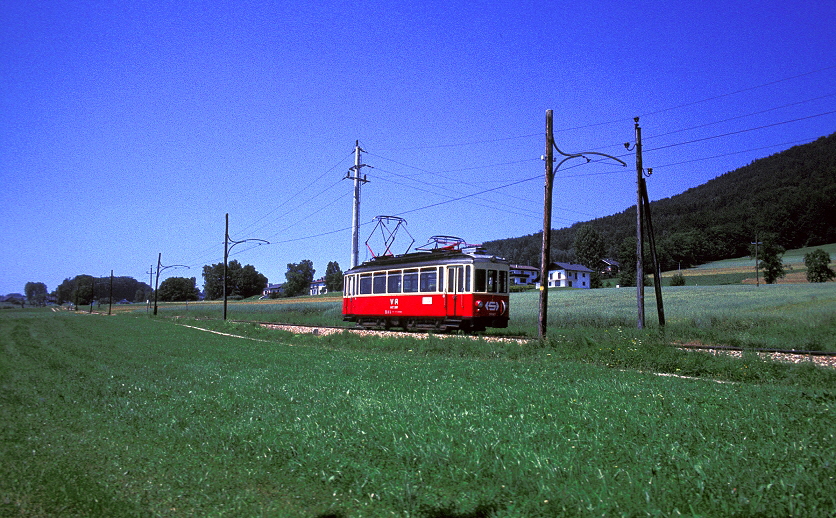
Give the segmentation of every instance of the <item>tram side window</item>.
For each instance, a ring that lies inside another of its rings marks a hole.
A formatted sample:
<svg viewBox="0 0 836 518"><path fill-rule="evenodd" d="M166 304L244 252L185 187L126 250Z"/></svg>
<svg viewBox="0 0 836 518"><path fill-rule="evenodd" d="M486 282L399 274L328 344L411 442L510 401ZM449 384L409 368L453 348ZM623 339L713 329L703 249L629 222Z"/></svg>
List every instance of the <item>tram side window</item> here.
<svg viewBox="0 0 836 518"><path fill-rule="evenodd" d="M472 266L468 265L465 268L465 281L464 292L470 292L471 290L471 267Z"/></svg>
<svg viewBox="0 0 836 518"><path fill-rule="evenodd" d="M490 293L495 293L497 290L497 270L487 270L487 291Z"/></svg>
<svg viewBox="0 0 836 518"><path fill-rule="evenodd" d="M498 291L501 293L508 293L508 271L503 270L498 272L499 274L499 282Z"/></svg>
<svg viewBox="0 0 836 518"><path fill-rule="evenodd" d="M354 287L356 278L357 277L352 275L344 277L344 295L349 297L355 295L355 291Z"/></svg>
<svg viewBox="0 0 836 518"><path fill-rule="evenodd" d="M386 294L387 283L386 274L382 272L380 273L375 273L373 277L373 292L376 294Z"/></svg>
<svg viewBox="0 0 836 518"><path fill-rule="evenodd" d="M420 273L420 292L435 292L437 285L437 271L436 267L431 269L422 269Z"/></svg>
<svg viewBox="0 0 836 518"><path fill-rule="evenodd" d="M418 278L418 270L405 270L403 276L403 292L406 293L418 292L419 285Z"/></svg>
<svg viewBox="0 0 836 518"><path fill-rule="evenodd" d="M464 284L464 267L460 266L452 266L448 267L447 284L447 290L450 292L461 293L465 291ZM443 289L438 290L443 292Z"/></svg>
<svg viewBox="0 0 836 518"><path fill-rule="evenodd" d="M464 293L470 290L470 278L467 279L467 284L465 287L465 267L457 265L456 266L447 266L447 291L458 293ZM468 266L467 274L470 275L470 267ZM443 287L439 287L439 291L444 291Z"/></svg>
<svg viewBox="0 0 836 518"><path fill-rule="evenodd" d="M392 272L388 272L387 281L388 289L388 293L401 293L402 271L394 271Z"/></svg>
<svg viewBox="0 0 836 518"><path fill-rule="evenodd" d="M438 282L437 291L441 292L444 291L444 267L439 267L438 270Z"/></svg>
<svg viewBox="0 0 836 518"><path fill-rule="evenodd" d="M483 269L475 269L474 276L474 292L483 292L487 291L487 271Z"/></svg>
<svg viewBox="0 0 836 518"><path fill-rule="evenodd" d="M371 274L365 274L360 276L360 289L359 294L372 294L372 278Z"/></svg>

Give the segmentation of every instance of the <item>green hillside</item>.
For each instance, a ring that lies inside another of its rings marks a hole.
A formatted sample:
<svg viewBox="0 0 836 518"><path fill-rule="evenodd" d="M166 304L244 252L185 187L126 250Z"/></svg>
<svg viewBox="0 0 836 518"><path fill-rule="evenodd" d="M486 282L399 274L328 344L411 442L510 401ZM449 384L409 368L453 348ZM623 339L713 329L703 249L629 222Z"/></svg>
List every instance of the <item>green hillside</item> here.
<svg viewBox="0 0 836 518"><path fill-rule="evenodd" d="M836 133L758 160L736 170L720 175L706 183L675 196L651 202L651 209L659 256L663 270L694 266L712 261L748 255L748 244L757 236L774 235L776 242L788 249L800 248L836 242ZM555 230L552 235L552 260L571 261L575 259L573 244L576 232L582 225L590 225L603 237L610 257L620 259L618 251L622 244L635 238L635 206L620 213ZM538 265L542 238L541 233L483 243L487 249L516 263Z"/></svg>

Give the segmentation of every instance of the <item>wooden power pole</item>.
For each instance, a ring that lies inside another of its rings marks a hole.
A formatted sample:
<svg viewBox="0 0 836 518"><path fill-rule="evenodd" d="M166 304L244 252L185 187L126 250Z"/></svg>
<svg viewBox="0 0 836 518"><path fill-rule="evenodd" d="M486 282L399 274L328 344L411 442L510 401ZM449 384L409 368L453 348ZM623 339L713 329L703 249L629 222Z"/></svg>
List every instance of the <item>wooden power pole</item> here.
<svg viewBox="0 0 836 518"><path fill-rule="evenodd" d="M644 329L644 280L643 257L643 212L642 193L643 171L642 156L641 129L638 122L640 117L635 117L636 159L637 183L637 192L636 237L637 241L636 248L636 271L637 307L637 329Z"/></svg>
<svg viewBox="0 0 836 518"><path fill-rule="evenodd" d="M585 158L589 163L590 159L585 155L597 155L612 159L626 167L625 162L613 156L597 152L587 152L571 154L562 152L554 143L553 126L553 110L546 110L546 134L545 153L542 157L545 162L544 212L540 272L540 287L538 326L538 336L541 341L545 339L547 334L548 288L548 274L550 262L550 251L553 185L555 173L564 162L574 158ZM555 165L554 151L563 156L562 160Z"/></svg>
<svg viewBox="0 0 836 518"><path fill-rule="evenodd" d="M548 289L548 275L550 260L550 252L553 182L554 173L553 166L554 159L553 152L554 147L553 124L553 110L546 110L546 117L545 156L544 154L545 167L544 212L540 272L538 328L538 337L541 341L545 339L547 331Z"/></svg>

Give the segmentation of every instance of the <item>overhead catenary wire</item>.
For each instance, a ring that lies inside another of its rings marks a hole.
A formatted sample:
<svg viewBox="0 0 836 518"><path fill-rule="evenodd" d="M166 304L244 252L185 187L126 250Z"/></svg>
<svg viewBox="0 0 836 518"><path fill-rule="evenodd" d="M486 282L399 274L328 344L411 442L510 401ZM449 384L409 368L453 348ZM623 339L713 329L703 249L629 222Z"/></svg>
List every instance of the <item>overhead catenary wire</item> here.
<svg viewBox="0 0 836 518"><path fill-rule="evenodd" d="M774 123L759 126L711 136L691 140L657 147L648 149L645 151L652 151L701 142L718 138L730 136L744 133L773 127L796 122L833 114L836 114L836 110L826 112Z"/></svg>
<svg viewBox="0 0 836 518"><path fill-rule="evenodd" d="M766 82L720 94L639 114L639 117L643 118L697 105L740 94L749 92L770 86L827 71L834 69L836 65L831 65L822 68ZM462 147L537 137L541 137L541 132L514 136L444 144L387 149L394 151L398 151ZM567 132L619 123L631 122L633 117L625 117L564 128L555 128L554 132Z"/></svg>
<svg viewBox="0 0 836 518"><path fill-rule="evenodd" d="M327 170L321 174L312 182L307 184L301 189L294 194L290 194L285 200L272 209L266 212L249 224L236 231L242 233L253 228L256 224L286 205L319 181L332 172L350 155L348 155L335 163ZM211 259L208 253L213 252L212 257L219 253L214 251L223 249L223 242L217 242L202 250L196 254L197 258L188 261L193 267ZM288 211L259 227L255 228L252 232L257 232L296 210L301 205L297 205ZM311 199L321 195L329 189L335 187L340 182L336 182L330 186L320 191L311 198L307 199L302 205ZM236 252L232 255L236 255L250 248L245 248Z"/></svg>
<svg viewBox="0 0 836 518"><path fill-rule="evenodd" d="M249 225L242 228L243 233L268 216L272 214L295 199L309 188L331 173L345 161L352 154L349 154L341 159L311 182L307 184L294 194L289 195L284 201L271 210L267 212L258 219ZM302 204L300 204L267 223L255 229L254 231L260 230L280 219ZM329 189L334 187L340 183L338 181L327 188L314 195L314 197L318 196ZM309 198L305 201L308 201L312 198Z"/></svg>
<svg viewBox="0 0 836 518"><path fill-rule="evenodd" d="M512 205L494 200L485 200L479 197L480 202L472 202L476 205L487 208L494 209L505 207L505 213L525 217L539 218L539 215L534 211L520 212L521 207L517 207ZM452 199L456 197L449 194L439 193L417 186L395 181L390 179L382 178L383 182L384 181L422 192ZM456 191L460 194L465 194L458 191Z"/></svg>
<svg viewBox="0 0 836 518"><path fill-rule="evenodd" d="M697 129L708 126L722 123L762 114L781 109L799 105L826 98L836 96L836 92L813 98L795 102L754 112L705 123L687 128L683 128L649 136L643 137L645 141L652 138L656 138L682 132Z"/></svg>

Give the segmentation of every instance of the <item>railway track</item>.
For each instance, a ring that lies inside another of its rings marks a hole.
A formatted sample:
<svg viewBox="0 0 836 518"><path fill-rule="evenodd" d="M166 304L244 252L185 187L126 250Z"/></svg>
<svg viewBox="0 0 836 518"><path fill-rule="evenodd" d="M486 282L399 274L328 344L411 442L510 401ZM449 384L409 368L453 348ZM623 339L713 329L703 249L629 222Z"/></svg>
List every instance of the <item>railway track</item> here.
<svg viewBox="0 0 836 518"><path fill-rule="evenodd" d="M299 334L313 334L322 336L347 332L354 334L365 335L399 337L409 337L421 339L429 337L431 333L367 329L355 327L325 326L309 326L290 324L283 324L267 322L257 322L258 325L270 329L275 329L287 331ZM488 341L525 343L533 339L522 336L495 336L450 334L440 333L432 335L440 338L449 337L457 337L468 336L474 339L483 339ZM243 323L247 321L239 321Z"/></svg>
<svg viewBox="0 0 836 518"><path fill-rule="evenodd" d="M260 326L270 329L275 329L287 331L297 334L327 335L348 332L355 334L381 336L424 338L429 337L430 333L420 333L400 331L373 330L369 329L334 326L312 326L266 322L255 322ZM771 349L746 349L764 358L790 363L798 363L811 362L821 366L836 368L836 352L810 351ZM683 350L693 350L706 352L717 355L723 354L742 358L744 349L740 347L726 346L711 346L693 343L677 343L673 346ZM533 338L522 336L496 336L445 334L432 335L437 337L456 336L470 336L474 339L482 339L486 341L524 343L535 340ZM246 321L236 321L243 323L253 323Z"/></svg>
<svg viewBox="0 0 836 518"><path fill-rule="evenodd" d="M746 351L754 352L760 357L788 363L802 363L811 362L817 365L836 368L836 352L812 351L772 349L760 348L762 349L746 349ZM679 348L685 350L694 350L708 352L716 355L723 354L735 357L742 357L744 349L740 347L726 346L709 346L701 344L689 344L674 344Z"/></svg>

